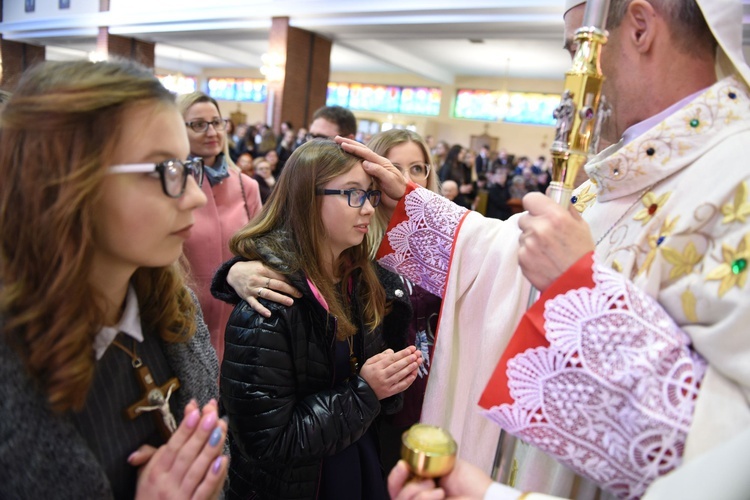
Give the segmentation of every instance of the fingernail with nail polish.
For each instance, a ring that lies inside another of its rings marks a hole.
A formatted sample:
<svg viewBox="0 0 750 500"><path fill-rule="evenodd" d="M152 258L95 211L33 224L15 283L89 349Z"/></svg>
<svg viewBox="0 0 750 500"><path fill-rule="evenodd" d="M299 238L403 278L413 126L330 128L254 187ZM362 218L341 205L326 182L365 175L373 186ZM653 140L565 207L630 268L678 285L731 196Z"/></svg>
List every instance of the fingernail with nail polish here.
<svg viewBox="0 0 750 500"><path fill-rule="evenodd" d="M192 429L196 427L200 419L200 411L197 409L195 409L189 413L186 419L186 423L187 427Z"/></svg>
<svg viewBox="0 0 750 500"><path fill-rule="evenodd" d="M219 456L215 461L212 467L212 471L214 474L218 474L222 464L223 456Z"/></svg>
<svg viewBox="0 0 750 500"><path fill-rule="evenodd" d="M211 412L205 417L203 421L202 428L205 430L209 430L213 428L214 428L218 418L217 414L215 412Z"/></svg>
<svg viewBox="0 0 750 500"><path fill-rule="evenodd" d="M210 436L209 441L210 446L214 447L218 445L221 440L222 436L222 431L221 427L216 427Z"/></svg>

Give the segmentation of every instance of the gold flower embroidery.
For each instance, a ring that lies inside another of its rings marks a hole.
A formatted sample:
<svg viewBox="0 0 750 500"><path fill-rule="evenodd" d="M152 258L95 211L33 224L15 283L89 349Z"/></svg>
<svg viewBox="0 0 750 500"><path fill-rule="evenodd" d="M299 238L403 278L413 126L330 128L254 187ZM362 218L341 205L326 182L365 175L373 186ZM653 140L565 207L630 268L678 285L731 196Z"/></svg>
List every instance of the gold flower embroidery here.
<svg viewBox="0 0 750 500"><path fill-rule="evenodd" d="M590 184L584 187L578 194L574 196L574 206L579 213L581 213L586 210L591 201L596 198L596 193L589 193L591 186Z"/></svg>
<svg viewBox="0 0 750 500"><path fill-rule="evenodd" d="M724 216L723 223L728 224L735 222L746 223L746 217L750 216L750 204L747 199L747 184L743 181L736 191L733 203L728 203L722 207L722 213Z"/></svg>
<svg viewBox="0 0 750 500"><path fill-rule="evenodd" d="M643 225L649 222L658 211L666 202L669 198L672 192L665 193L657 198L656 194L651 191L644 195L641 201L645 208L640 211L634 216L634 220L641 221Z"/></svg>
<svg viewBox="0 0 750 500"><path fill-rule="evenodd" d="M638 274L650 271L650 268L656 256L659 247L666 237L672 233L676 224L679 219L679 215L671 220L667 218L656 235L651 235L648 237L649 251L646 256L644 263L639 270Z"/></svg>
<svg viewBox="0 0 750 500"><path fill-rule="evenodd" d="M750 233L748 233L740 242L736 250L725 244L721 246L724 262L717 267L707 275L706 280L721 280L718 292L719 298L723 297L730 289L736 286L740 288L744 287L747 280L748 273L746 269L747 264L750 259Z"/></svg>
<svg viewBox="0 0 750 500"><path fill-rule="evenodd" d="M698 252L693 242L690 242L685 248L683 254L672 248L665 247L661 249L665 259L674 266L670 272L670 279L676 279L683 275L687 275L691 274L695 266L703 259L703 255Z"/></svg>
<svg viewBox="0 0 750 500"><path fill-rule="evenodd" d="M685 315L687 320L694 323L699 321L698 320L696 309L696 298L694 294L688 289L682 294L681 298L683 309Z"/></svg>

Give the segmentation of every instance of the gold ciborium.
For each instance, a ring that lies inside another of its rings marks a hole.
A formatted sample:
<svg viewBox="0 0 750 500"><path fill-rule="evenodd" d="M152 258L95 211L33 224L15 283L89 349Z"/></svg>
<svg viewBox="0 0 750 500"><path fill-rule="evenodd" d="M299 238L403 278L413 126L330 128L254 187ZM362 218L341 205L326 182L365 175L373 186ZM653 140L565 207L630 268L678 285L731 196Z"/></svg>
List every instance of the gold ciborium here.
<svg viewBox="0 0 750 500"><path fill-rule="evenodd" d="M402 443L401 456L407 463L413 475L419 479L440 477L449 473L455 464L457 448L456 443L448 432L439 427L417 423L402 434Z"/></svg>

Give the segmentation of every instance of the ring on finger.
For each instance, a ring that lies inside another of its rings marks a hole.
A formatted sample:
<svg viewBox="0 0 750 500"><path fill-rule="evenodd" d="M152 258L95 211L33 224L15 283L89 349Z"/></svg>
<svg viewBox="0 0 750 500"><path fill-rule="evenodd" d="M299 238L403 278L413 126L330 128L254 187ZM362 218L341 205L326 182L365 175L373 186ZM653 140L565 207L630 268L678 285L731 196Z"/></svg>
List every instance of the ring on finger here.
<svg viewBox="0 0 750 500"><path fill-rule="evenodd" d="M258 289L257 296L260 298L262 298L262 292L264 289L263 287L259 287Z"/></svg>
<svg viewBox="0 0 750 500"><path fill-rule="evenodd" d="M271 279L273 279L269 277L267 280L267 282L265 286L265 288L270 288Z"/></svg>

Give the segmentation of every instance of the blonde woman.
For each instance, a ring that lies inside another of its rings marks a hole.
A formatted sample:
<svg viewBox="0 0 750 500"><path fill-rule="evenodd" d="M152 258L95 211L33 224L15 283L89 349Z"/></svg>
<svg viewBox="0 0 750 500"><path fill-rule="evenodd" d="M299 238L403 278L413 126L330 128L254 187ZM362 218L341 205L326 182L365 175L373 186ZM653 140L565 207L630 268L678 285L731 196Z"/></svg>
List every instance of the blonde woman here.
<svg viewBox="0 0 750 500"><path fill-rule="evenodd" d="M227 121L222 117L217 101L199 91L179 97L178 103L183 117L190 148L191 158L201 158L204 164L206 181L201 189L209 202L195 213L195 223L183 250L190 264L190 274L211 335L211 341L221 363L224 347L223 337L225 325L231 311L231 307L213 298L210 293L210 285L214 270L231 256L228 246L229 238L252 219L261 209L261 200L257 181L240 172L229 157L226 127Z"/></svg>

